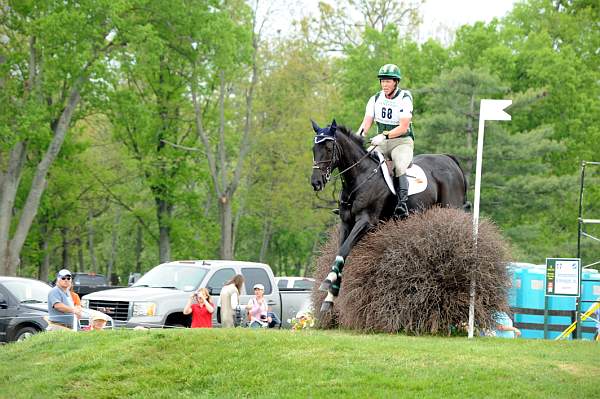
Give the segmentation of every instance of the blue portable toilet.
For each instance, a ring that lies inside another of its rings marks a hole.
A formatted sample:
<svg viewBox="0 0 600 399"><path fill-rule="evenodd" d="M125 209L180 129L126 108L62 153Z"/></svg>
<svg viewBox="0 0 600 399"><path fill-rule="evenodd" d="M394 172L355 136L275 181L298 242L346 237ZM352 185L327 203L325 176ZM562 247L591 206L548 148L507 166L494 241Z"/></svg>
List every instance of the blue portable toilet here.
<svg viewBox="0 0 600 399"><path fill-rule="evenodd" d="M562 296L550 296L548 302L548 309L553 310L574 311L576 308L576 297ZM551 325L559 325L563 326L562 331L549 331L548 339L553 339L557 337L566 329L572 324L572 316L548 316L548 323ZM570 339L570 335L568 338Z"/></svg>
<svg viewBox="0 0 600 399"><path fill-rule="evenodd" d="M595 280L593 281L583 281L581 294L582 296L582 301L596 301L600 300L600 274L597 270L591 269L584 269L582 272L582 280ZM588 319L582 323L582 327L589 327L596 328L596 322ZM582 302L581 310L584 314L594 303L592 302ZM595 333L590 333L582 332L582 338L592 340L595 338ZM596 318L593 314L592 317Z"/></svg>
<svg viewBox="0 0 600 399"><path fill-rule="evenodd" d="M521 294L517 296L517 307L527 309L544 309L545 299L545 267L535 266L522 269L521 278ZM521 314L515 320L521 323L533 323L543 325L544 321L543 315ZM543 338L544 334L543 329L529 328L521 328L522 338Z"/></svg>
<svg viewBox="0 0 600 399"><path fill-rule="evenodd" d="M522 275L523 269L528 267L533 266L533 264L513 262L507 263L507 271L509 275L510 281L510 287L508 293L508 300L510 308L514 308L518 307L518 303L520 298L521 293L522 279ZM515 320L516 323L516 318L517 314L514 314Z"/></svg>

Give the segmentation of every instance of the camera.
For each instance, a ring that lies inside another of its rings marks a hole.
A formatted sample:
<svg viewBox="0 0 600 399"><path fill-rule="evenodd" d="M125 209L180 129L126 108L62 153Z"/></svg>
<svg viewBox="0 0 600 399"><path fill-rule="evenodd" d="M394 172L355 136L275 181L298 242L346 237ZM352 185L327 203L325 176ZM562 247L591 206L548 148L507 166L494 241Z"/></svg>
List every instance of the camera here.
<svg viewBox="0 0 600 399"><path fill-rule="evenodd" d="M265 314L261 314L260 317L260 319L266 321L267 319L267 315Z"/></svg>

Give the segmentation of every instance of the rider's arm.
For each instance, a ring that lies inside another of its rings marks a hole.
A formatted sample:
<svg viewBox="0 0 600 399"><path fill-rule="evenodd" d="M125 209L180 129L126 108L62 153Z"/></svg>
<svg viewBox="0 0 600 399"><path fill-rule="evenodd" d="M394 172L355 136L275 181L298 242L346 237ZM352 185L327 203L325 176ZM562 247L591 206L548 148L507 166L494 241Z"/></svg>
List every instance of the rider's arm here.
<svg viewBox="0 0 600 399"><path fill-rule="evenodd" d="M410 127L410 123L412 119L413 106L412 99L409 92L407 92L402 99L402 110L399 121L399 125L393 129L389 131L388 138L396 138L405 135Z"/></svg>
<svg viewBox="0 0 600 399"><path fill-rule="evenodd" d="M365 116L361 125L358 132L362 137L366 136L369 130L373 123L374 119L372 116Z"/></svg>
<svg viewBox="0 0 600 399"><path fill-rule="evenodd" d="M406 118L402 118L401 117L399 126L398 126L393 129L389 131L388 138L391 138L390 139L399 137L405 135L408 130L412 118L408 117Z"/></svg>
<svg viewBox="0 0 600 399"><path fill-rule="evenodd" d="M364 137L367 136L369 130L373 123L375 114L375 96L372 96L369 100L366 106L365 111L365 115L362 123L357 133Z"/></svg>

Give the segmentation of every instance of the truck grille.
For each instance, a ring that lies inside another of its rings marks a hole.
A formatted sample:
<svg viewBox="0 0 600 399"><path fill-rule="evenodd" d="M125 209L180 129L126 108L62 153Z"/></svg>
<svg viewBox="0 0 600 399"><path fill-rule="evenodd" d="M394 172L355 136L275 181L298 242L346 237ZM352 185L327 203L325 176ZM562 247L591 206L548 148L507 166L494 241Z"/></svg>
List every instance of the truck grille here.
<svg viewBox="0 0 600 399"><path fill-rule="evenodd" d="M108 315L115 320L124 321L128 321L129 302L123 301L116 301L94 300L89 300L89 308L95 310L99 311Z"/></svg>

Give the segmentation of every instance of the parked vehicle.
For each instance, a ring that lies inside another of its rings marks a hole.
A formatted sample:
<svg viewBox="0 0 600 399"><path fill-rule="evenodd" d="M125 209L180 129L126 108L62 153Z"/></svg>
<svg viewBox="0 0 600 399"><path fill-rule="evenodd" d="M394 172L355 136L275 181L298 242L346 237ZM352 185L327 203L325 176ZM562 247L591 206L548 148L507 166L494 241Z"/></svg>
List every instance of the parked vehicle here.
<svg viewBox="0 0 600 399"><path fill-rule="evenodd" d="M77 272L72 274L73 281L72 290L80 296L83 296L93 292L114 288L109 285L107 278L103 274L90 273L83 273Z"/></svg>
<svg viewBox="0 0 600 399"><path fill-rule="evenodd" d="M46 329L48 325L44 317L47 316L47 311L48 307L47 303L48 293L51 289L49 285L37 280L25 278L0 276L0 342L4 342L21 341L37 333Z"/></svg>
<svg viewBox="0 0 600 399"><path fill-rule="evenodd" d="M245 278L245 283L240 296L240 305L245 305L253 295L253 284L262 283L265 288L265 297L269 306L282 322L284 327L290 326L287 320L293 318L299 311L309 307L310 299L310 292L304 290L288 291L279 291L271 269L267 264L248 262L216 260L194 260L192 261L177 261L158 265L149 271L130 287L96 292L82 297L82 307L102 311L112 317L117 327L141 327L190 326L190 317L183 314L183 309L191 293L201 287L205 287L209 290L212 300L217 306L217 311L213 315L213 326L220 326L219 294L224 284L236 274L242 274Z"/></svg>
<svg viewBox="0 0 600 399"><path fill-rule="evenodd" d="M285 289L289 289L312 290L315 283L315 279L311 278L303 277L276 277L275 280L280 290Z"/></svg>

